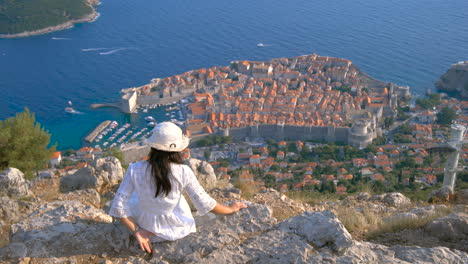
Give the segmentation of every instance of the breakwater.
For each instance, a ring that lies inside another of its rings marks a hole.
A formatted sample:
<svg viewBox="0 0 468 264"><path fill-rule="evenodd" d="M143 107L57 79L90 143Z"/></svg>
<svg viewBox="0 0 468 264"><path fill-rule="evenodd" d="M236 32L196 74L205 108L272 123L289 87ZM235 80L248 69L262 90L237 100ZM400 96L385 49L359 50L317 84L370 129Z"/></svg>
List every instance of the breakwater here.
<svg viewBox="0 0 468 264"><path fill-rule="evenodd" d="M112 122L108 120L105 121L101 122L92 132L85 137L85 141L89 142L93 142L96 137Z"/></svg>

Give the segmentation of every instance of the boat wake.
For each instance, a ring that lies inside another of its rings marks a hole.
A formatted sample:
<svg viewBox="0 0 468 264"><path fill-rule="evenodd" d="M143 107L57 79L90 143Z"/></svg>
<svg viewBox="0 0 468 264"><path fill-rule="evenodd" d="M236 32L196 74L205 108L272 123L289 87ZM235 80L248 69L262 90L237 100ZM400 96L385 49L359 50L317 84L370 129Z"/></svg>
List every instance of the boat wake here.
<svg viewBox="0 0 468 264"><path fill-rule="evenodd" d="M114 49L112 48L90 48L86 49L82 49L81 51L86 52L92 51L107 50Z"/></svg>
<svg viewBox="0 0 468 264"><path fill-rule="evenodd" d="M66 107L65 110L65 112L72 114L77 114L82 115L85 113L76 110L71 107Z"/></svg>
<svg viewBox="0 0 468 264"><path fill-rule="evenodd" d="M268 47L273 45L271 44L269 44L259 43L258 42L257 47Z"/></svg>
<svg viewBox="0 0 468 264"><path fill-rule="evenodd" d="M71 40L71 38L65 38L55 37L50 38L53 40Z"/></svg>
<svg viewBox="0 0 468 264"><path fill-rule="evenodd" d="M130 49L128 48L116 48L118 49L109 50L111 51L101 52L98 54L102 55L109 55L120 51Z"/></svg>

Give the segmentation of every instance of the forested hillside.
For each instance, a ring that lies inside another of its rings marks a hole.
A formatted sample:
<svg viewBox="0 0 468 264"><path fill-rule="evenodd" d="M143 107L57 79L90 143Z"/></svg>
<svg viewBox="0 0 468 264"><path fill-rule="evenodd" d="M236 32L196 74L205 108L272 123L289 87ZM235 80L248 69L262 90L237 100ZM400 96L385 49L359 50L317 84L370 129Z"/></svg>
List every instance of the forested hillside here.
<svg viewBox="0 0 468 264"><path fill-rule="evenodd" d="M42 29L47 27L59 25L68 21L78 19L92 13L93 10L86 0L0 0L0 34L15 34L27 31L32 31Z"/></svg>

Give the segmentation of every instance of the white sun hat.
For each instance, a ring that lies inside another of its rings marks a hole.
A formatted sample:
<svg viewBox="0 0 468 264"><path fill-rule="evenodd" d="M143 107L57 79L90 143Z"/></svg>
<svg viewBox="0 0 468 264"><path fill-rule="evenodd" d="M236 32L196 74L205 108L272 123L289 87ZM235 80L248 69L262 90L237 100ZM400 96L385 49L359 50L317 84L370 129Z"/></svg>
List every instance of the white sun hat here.
<svg viewBox="0 0 468 264"><path fill-rule="evenodd" d="M163 122L156 125L152 131L151 137L146 141L149 146L156 149L169 152L179 152L185 149L189 144L190 140L187 136L183 134L182 129L175 124L171 122Z"/></svg>

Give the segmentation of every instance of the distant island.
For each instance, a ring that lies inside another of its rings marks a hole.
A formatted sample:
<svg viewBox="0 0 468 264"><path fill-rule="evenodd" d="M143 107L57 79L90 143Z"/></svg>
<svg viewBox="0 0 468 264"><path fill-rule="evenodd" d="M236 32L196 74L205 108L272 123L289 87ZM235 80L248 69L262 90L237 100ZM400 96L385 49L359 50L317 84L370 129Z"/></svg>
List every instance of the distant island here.
<svg viewBox="0 0 468 264"><path fill-rule="evenodd" d="M98 4L99 0L38 0L30 1L8 0L0 0L0 38L7 38L25 37L42 34L65 29L73 26L73 24L78 23L93 21L98 15L93 6Z"/></svg>

